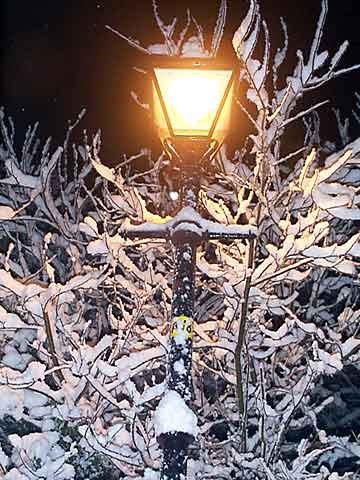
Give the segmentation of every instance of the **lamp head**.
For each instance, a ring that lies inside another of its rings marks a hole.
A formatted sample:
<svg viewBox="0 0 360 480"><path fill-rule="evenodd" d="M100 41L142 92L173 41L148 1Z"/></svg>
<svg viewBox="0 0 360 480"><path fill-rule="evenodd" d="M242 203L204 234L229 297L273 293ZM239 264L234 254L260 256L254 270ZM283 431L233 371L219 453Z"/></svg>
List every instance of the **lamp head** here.
<svg viewBox="0 0 360 480"><path fill-rule="evenodd" d="M213 156L223 141L229 129L230 122L234 80L234 72L232 68L221 66L209 59L201 59L181 58L164 63L153 68L152 77L153 116L157 127L159 136L168 154L172 157L177 155L182 158L192 152L195 157L201 153L201 157L210 150L209 156Z"/></svg>

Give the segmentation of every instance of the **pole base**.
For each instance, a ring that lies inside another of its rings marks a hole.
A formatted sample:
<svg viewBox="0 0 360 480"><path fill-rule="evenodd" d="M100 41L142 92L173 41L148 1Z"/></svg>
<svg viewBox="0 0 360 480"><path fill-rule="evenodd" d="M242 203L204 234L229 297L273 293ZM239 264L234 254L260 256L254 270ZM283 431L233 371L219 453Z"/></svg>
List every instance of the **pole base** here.
<svg viewBox="0 0 360 480"><path fill-rule="evenodd" d="M192 435L184 432L171 432L162 434L156 439L163 451L163 459L161 471L161 480L186 480L187 474L187 454L188 446L193 442L194 438Z"/></svg>

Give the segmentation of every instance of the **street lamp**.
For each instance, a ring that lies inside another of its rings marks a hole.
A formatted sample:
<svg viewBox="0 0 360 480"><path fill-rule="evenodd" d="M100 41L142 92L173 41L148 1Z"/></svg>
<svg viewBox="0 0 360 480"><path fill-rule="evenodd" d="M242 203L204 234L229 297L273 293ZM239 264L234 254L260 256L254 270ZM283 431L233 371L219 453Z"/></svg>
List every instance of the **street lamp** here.
<svg viewBox="0 0 360 480"><path fill-rule="evenodd" d="M156 412L155 430L158 442L163 451L161 480L178 480L186 478L187 451L195 436L196 417L190 410L193 395L192 378L192 348L195 290L196 249L203 241L214 239L226 239L253 238L257 235L254 227L239 225L226 226L203 218L197 211L198 194L201 183L201 167L215 155L229 130L235 75L233 69L215 65L212 60L196 59L180 59L153 67L151 76L152 82L153 117L161 140L166 152L182 173L182 185L181 208L172 220L161 224L148 223L129 227L123 234L130 238L162 238L171 241L175 248L175 259L172 295L170 335L167 371L167 391ZM179 421L178 415L184 415L184 421Z"/></svg>

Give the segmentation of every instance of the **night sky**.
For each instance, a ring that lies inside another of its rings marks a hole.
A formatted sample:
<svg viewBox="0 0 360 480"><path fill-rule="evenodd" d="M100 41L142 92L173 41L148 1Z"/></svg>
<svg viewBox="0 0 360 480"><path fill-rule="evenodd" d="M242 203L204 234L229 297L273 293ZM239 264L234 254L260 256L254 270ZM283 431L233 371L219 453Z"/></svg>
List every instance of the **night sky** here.
<svg viewBox="0 0 360 480"><path fill-rule="evenodd" d="M88 110L78 134L85 128L90 134L101 127L103 139L102 161L114 166L121 158L123 153L136 153L141 146L149 145L156 149L158 144L147 116L132 100L129 93L131 88L146 96L146 77L133 70L133 66L142 67L148 59L104 28L107 24L147 45L163 41L153 18L151 0L0 0L1 31L0 84L0 103L15 120L19 142L27 125L40 121L40 137L52 136L56 142L62 142L69 119L74 119L83 107ZM320 0L261 0L262 12L267 21L274 49L278 47L281 41L279 16L283 15L288 24L290 41L289 65L294 66L296 48L306 50L312 38L320 8ZM329 13L323 46L333 53L343 40L348 39L352 44L341 66L360 63L360 37L357 25L360 21L360 0L329 0ZM204 29L209 40L216 20L218 5L216 1L194 2L159 0L160 14L169 24L172 15L176 15L182 27L188 5ZM333 106L340 106L345 113L350 113L356 88L360 92L360 72L355 72L326 87L317 99L331 98ZM247 11L248 2L244 0L229 0L228 21L219 56L228 60L232 58L231 37ZM239 112L232 140L240 144L247 133L247 121ZM329 119L329 134L333 127Z"/></svg>

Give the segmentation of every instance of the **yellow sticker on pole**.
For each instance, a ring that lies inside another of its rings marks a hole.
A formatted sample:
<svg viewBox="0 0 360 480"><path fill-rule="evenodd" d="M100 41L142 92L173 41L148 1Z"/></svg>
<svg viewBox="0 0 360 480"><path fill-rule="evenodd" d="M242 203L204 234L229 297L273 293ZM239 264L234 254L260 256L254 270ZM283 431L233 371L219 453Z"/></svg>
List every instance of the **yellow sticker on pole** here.
<svg viewBox="0 0 360 480"><path fill-rule="evenodd" d="M191 339L193 334L193 321L190 317L183 315L179 315L181 316L175 317L173 319L171 325L171 329L170 333L171 337L183 336L186 339Z"/></svg>

